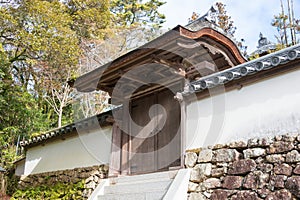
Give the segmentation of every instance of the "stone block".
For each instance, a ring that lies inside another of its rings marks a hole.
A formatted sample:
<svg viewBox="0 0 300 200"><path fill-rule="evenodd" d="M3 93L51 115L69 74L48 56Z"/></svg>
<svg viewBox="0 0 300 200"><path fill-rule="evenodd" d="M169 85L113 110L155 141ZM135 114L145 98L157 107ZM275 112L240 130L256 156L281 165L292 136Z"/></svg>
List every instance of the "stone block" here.
<svg viewBox="0 0 300 200"><path fill-rule="evenodd" d="M206 191L202 193L206 198L210 199L211 197L211 193L207 191Z"/></svg>
<svg viewBox="0 0 300 200"><path fill-rule="evenodd" d="M247 143L248 147L257 147L258 145L258 138L252 138L250 139L249 139Z"/></svg>
<svg viewBox="0 0 300 200"><path fill-rule="evenodd" d="M300 135L298 134L297 138L296 138L299 143L300 141Z"/></svg>
<svg viewBox="0 0 300 200"><path fill-rule="evenodd" d="M234 149L219 149L214 151L214 155L212 160L215 162L230 162L235 161L239 159L240 153Z"/></svg>
<svg viewBox="0 0 300 200"><path fill-rule="evenodd" d="M283 190L276 191L269 194L266 198L266 200L292 200L292 196L290 192L285 189L281 189Z"/></svg>
<svg viewBox="0 0 300 200"><path fill-rule="evenodd" d="M85 181L85 184L87 184L92 181L93 181L93 176L88 177Z"/></svg>
<svg viewBox="0 0 300 200"><path fill-rule="evenodd" d="M286 182L285 187L288 190L294 195L299 198L300 198L300 176L291 176L293 177L289 177Z"/></svg>
<svg viewBox="0 0 300 200"><path fill-rule="evenodd" d="M192 152L187 152L185 156L185 165L189 168L190 168L194 167L197 161L198 156L197 155L196 153Z"/></svg>
<svg viewBox="0 0 300 200"><path fill-rule="evenodd" d="M287 180L287 177L284 175L272 175L270 179L270 183L269 181L270 186L274 187L275 188L284 188L285 180Z"/></svg>
<svg viewBox="0 0 300 200"><path fill-rule="evenodd" d="M206 180L201 184L207 189L213 189L217 188L221 186L221 182L220 179L216 178L210 178Z"/></svg>
<svg viewBox="0 0 300 200"><path fill-rule="evenodd" d="M245 180L243 184L243 185L245 188L255 190L259 188L262 188L268 183L269 179L269 174L266 174L260 171L250 172L245 178Z"/></svg>
<svg viewBox="0 0 300 200"><path fill-rule="evenodd" d="M96 183L92 181L90 182L86 184L85 183L85 188L95 189L96 187Z"/></svg>
<svg viewBox="0 0 300 200"><path fill-rule="evenodd" d="M195 192L198 186L198 184L191 182L189 182L188 187L188 192Z"/></svg>
<svg viewBox="0 0 300 200"><path fill-rule="evenodd" d="M225 167L221 167L223 168L218 168L212 169L211 174L212 177L220 177L227 173L227 168Z"/></svg>
<svg viewBox="0 0 300 200"><path fill-rule="evenodd" d="M237 189L241 187L242 185L243 177L239 176L226 176L223 181L222 187L228 189Z"/></svg>
<svg viewBox="0 0 300 200"><path fill-rule="evenodd" d="M300 174L300 164L297 164L294 170L293 169L293 173L294 173L298 175Z"/></svg>
<svg viewBox="0 0 300 200"><path fill-rule="evenodd" d="M228 147L227 144L216 144L212 147L210 148L214 150L221 149L223 148L223 149Z"/></svg>
<svg viewBox="0 0 300 200"><path fill-rule="evenodd" d="M282 139L282 135L276 135L275 138L276 141L281 141Z"/></svg>
<svg viewBox="0 0 300 200"><path fill-rule="evenodd" d="M199 163L204 162L211 162L213 154L212 155L212 150L210 149L204 149L199 152L198 161Z"/></svg>
<svg viewBox="0 0 300 200"><path fill-rule="evenodd" d="M285 161L285 157L284 159L283 155L279 154L274 154L272 155L267 155L266 158L267 162L272 163L281 163Z"/></svg>
<svg viewBox="0 0 300 200"><path fill-rule="evenodd" d="M289 165L285 163L281 164L275 164L274 169L274 173L278 175L283 175L290 176L292 173L292 167Z"/></svg>
<svg viewBox="0 0 300 200"><path fill-rule="evenodd" d="M270 147L268 149L268 153L272 154L279 153L287 152L293 149L294 147L293 143L291 142L279 141L277 141L270 145Z"/></svg>
<svg viewBox="0 0 300 200"><path fill-rule="evenodd" d="M273 165L268 163L262 163L258 165L257 168L258 169L263 172L267 173L272 171L273 169Z"/></svg>
<svg viewBox="0 0 300 200"><path fill-rule="evenodd" d="M190 179L193 182L201 182L205 179L206 179L207 176L211 175L211 169L212 165L209 163L205 164L198 164L193 168L191 172Z"/></svg>
<svg viewBox="0 0 300 200"><path fill-rule="evenodd" d="M252 171L256 168L256 164L254 160L248 159L242 159L244 160L239 160L232 163L233 164L229 166L228 173L229 174L235 175L244 174L248 173Z"/></svg>
<svg viewBox="0 0 300 200"><path fill-rule="evenodd" d="M244 190L246 191L240 191L236 193L238 194L233 195L231 198L231 200L257 200L259 199L257 194L255 192L251 191Z"/></svg>
<svg viewBox="0 0 300 200"><path fill-rule="evenodd" d="M236 142L232 142L228 144L230 145L228 145L230 148L243 149L247 147L247 144L243 141L240 141Z"/></svg>
<svg viewBox="0 0 300 200"><path fill-rule="evenodd" d="M286 156L286 162L292 163L295 162L299 162L300 160L300 155L298 151L296 150L292 150L292 151L287 153Z"/></svg>
<svg viewBox="0 0 300 200"><path fill-rule="evenodd" d="M204 174L206 176L210 176L211 174L212 164L208 163L206 164L198 164L197 163L196 168L199 168L200 173Z"/></svg>
<svg viewBox="0 0 300 200"><path fill-rule="evenodd" d="M213 200L227 200L229 196L236 192L236 191L231 190L217 189L218 190L214 190L212 194L210 199Z"/></svg>
<svg viewBox="0 0 300 200"><path fill-rule="evenodd" d="M192 192L194 193L190 193L189 196L188 200L206 200L206 198L203 194L199 193Z"/></svg>
<svg viewBox="0 0 300 200"><path fill-rule="evenodd" d="M258 193L259 197L263 198L263 199L267 197L271 192L270 190L266 188L261 188L263 189L258 189L257 191L257 195Z"/></svg>
<svg viewBox="0 0 300 200"><path fill-rule="evenodd" d="M247 149L243 151L244 157L244 158L248 159L246 158L253 158L258 157L264 155L265 155L266 150L262 148L253 148L251 149Z"/></svg>
<svg viewBox="0 0 300 200"><path fill-rule="evenodd" d="M274 141L274 138L270 137L266 137L262 138L259 138L258 141L258 146L261 147L266 147L270 146L270 143L271 145Z"/></svg>
<svg viewBox="0 0 300 200"><path fill-rule="evenodd" d="M93 175L93 181L96 183L98 183L100 180L99 176L95 175L94 177Z"/></svg>
<svg viewBox="0 0 300 200"><path fill-rule="evenodd" d="M281 136L283 137L282 140L285 141L290 142L294 142L296 139L298 135L298 133L288 133L288 134Z"/></svg>

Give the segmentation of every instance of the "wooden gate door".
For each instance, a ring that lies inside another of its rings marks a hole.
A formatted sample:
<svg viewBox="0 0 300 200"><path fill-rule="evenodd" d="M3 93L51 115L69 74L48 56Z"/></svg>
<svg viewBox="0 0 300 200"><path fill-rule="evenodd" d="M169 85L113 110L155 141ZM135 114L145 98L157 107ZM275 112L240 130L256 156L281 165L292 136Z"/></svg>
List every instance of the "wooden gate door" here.
<svg viewBox="0 0 300 200"><path fill-rule="evenodd" d="M165 90L157 94L158 103L165 108L167 118L163 127L157 136L157 154L158 170L166 170L170 167L181 166L181 130L180 126L181 118L180 105L178 101L174 99L174 94L169 90Z"/></svg>
<svg viewBox="0 0 300 200"><path fill-rule="evenodd" d="M130 142L129 163L129 170L131 174L151 172L156 170L155 146L156 140L155 136L152 135L155 128L156 124L154 120L150 118L149 113L148 113L151 107L155 102L155 95L150 95L133 101L131 105L131 114L132 120L135 124L131 124Z"/></svg>
<svg viewBox="0 0 300 200"><path fill-rule="evenodd" d="M129 144L129 174L135 174L151 172L161 170L166 170L173 166L180 166L181 139L180 124L180 109L179 102L173 99L174 94L168 90L165 90L134 100L131 105L131 116L136 125L131 124L131 134ZM162 106L165 111L162 111ZM159 106L154 106L158 104Z"/></svg>

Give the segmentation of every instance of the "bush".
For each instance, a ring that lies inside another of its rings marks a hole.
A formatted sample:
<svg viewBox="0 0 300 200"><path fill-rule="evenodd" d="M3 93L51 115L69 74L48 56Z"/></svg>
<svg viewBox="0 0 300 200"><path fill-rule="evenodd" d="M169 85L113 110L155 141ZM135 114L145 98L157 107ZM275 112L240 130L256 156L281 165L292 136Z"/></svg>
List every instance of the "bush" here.
<svg viewBox="0 0 300 200"><path fill-rule="evenodd" d="M14 200L26 200L30 199L35 200L53 200L57 199L68 200L72 200L83 199L82 194L82 193L84 189L84 181L80 181L80 182L74 184L72 183L67 184L63 183L58 183L52 186L48 186L44 185L36 187L30 187L23 190L17 190L13 195L11 199Z"/></svg>

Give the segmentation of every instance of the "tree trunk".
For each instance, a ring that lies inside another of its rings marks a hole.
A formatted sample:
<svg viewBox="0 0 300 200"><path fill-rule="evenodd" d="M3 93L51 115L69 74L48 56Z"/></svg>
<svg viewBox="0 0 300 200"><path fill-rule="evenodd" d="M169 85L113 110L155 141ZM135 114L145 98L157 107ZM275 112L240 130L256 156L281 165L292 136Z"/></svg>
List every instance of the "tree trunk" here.
<svg viewBox="0 0 300 200"><path fill-rule="evenodd" d="M63 108L64 107L60 106L58 117L58 127L59 129L62 125L62 120Z"/></svg>
<svg viewBox="0 0 300 200"><path fill-rule="evenodd" d="M285 41L285 45L287 48L288 44L287 38L286 27L287 29L286 24L286 20L284 18L285 15L284 10L283 4L282 0L281 1L282 16L283 18L282 17L283 23L284 37Z"/></svg>
<svg viewBox="0 0 300 200"><path fill-rule="evenodd" d="M291 0L287 0L288 7L288 11L289 25L290 30L291 34L291 37L292 45L295 45L296 44L296 40L295 42L293 31L294 27L293 21L291 8L290 1Z"/></svg>

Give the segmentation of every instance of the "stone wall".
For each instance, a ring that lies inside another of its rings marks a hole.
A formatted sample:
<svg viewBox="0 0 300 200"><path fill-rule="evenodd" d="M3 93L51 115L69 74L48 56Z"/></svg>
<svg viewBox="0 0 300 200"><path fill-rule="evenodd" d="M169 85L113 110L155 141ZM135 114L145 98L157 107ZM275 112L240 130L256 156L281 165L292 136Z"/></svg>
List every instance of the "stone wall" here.
<svg viewBox="0 0 300 200"><path fill-rule="evenodd" d="M93 191L100 182L101 179L107 178L108 172L108 165L101 165L99 166L95 166L82 168L78 168L67 170L62 170L58 171L35 174L34 174L21 178L18 186L20 190L29 187L35 187L43 185L47 185L49 186L54 185L57 183L76 183L83 180L85 181L85 189L83 192L83 198L89 197Z"/></svg>
<svg viewBox="0 0 300 200"><path fill-rule="evenodd" d="M185 161L186 168L192 168L188 190L189 196L189 200L200 200L205 199L220 200L233 199L231 200L246 199L252 200L256 199L279 200L300 199L300 137L297 133L269 138L251 139L246 142L233 142L229 144L221 145L216 145L211 147L187 151Z"/></svg>

